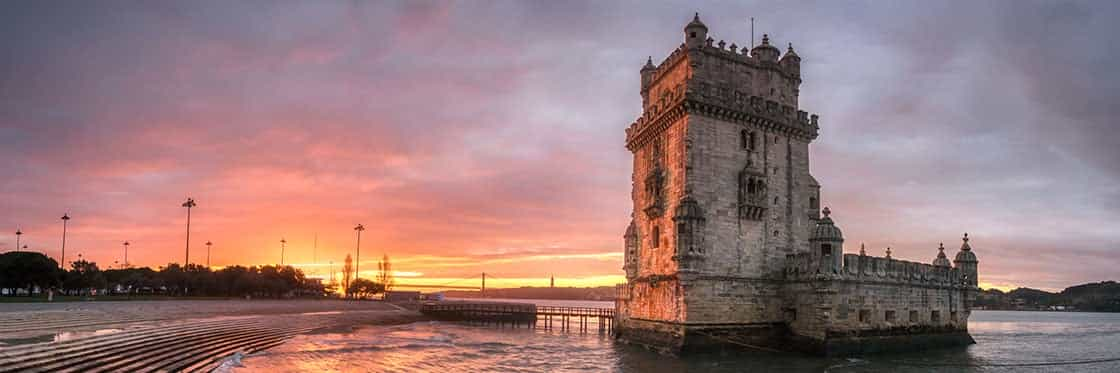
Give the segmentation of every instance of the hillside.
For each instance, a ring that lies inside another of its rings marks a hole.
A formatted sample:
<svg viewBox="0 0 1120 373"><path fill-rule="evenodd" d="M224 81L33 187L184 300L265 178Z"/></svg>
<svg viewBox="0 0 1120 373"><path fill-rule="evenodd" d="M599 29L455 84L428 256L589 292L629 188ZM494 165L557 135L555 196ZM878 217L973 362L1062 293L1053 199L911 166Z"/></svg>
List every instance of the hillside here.
<svg viewBox="0 0 1120 373"><path fill-rule="evenodd" d="M975 305L978 308L1004 310L1070 310L1094 312L1120 312L1120 283L1113 281L1104 281L1073 286L1056 293L1030 288L1018 288L1005 293L995 289L983 291L979 296Z"/></svg>

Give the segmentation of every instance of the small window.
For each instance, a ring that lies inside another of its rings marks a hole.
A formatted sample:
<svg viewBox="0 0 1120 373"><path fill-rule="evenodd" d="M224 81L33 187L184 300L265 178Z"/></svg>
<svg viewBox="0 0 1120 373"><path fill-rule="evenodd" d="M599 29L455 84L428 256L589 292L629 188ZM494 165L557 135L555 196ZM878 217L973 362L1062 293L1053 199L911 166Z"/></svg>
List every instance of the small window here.
<svg viewBox="0 0 1120 373"><path fill-rule="evenodd" d="M815 197L810 197L809 200L809 204L811 208L815 210L819 208L818 207L817 201Z"/></svg>
<svg viewBox="0 0 1120 373"><path fill-rule="evenodd" d="M773 233L773 236L778 236L780 235L780 231L779 230L775 230Z"/></svg>
<svg viewBox="0 0 1120 373"><path fill-rule="evenodd" d="M696 32L690 32L690 38L695 38L696 36Z"/></svg>
<svg viewBox="0 0 1120 373"><path fill-rule="evenodd" d="M740 134L741 148L744 149L748 149L750 148L748 131L744 130L742 130Z"/></svg>
<svg viewBox="0 0 1120 373"><path fill-rule="evenodd" d="M653 241L652 244L654 248L659 248L660 240L660 233L659 228L658 226L654 226L652 232L652 237L651 237Z"/></svg>
<svg viewBox="0 0 1120 373"><path fill-rule="evenodd" d="M940 323L940 312L935 310L936 311L931 311L931 322L934 323Z"/></svg>
<svg viewBox="0 0 1120 373"><path fill-rule="evenodd" d="M751 132L749 136L749 147L752 151L756 150L757 146L757 135L755 132Z"/></svg>
<svg viewBox="0 0 1120 373"><path fill-rule="evenodd" d="M952 311L951 313L950 311L950 318L952 322L954 322L958 321L958 314L956 311Z"/></svg>
<svg viewBox="0 0 1120 373"><path fill-rule="evenodd" d="M830 244L822 244L821 247L821 254L822 256L826 256L831 255L832 248Z"/></svg>
<svg viewBox="0 0 1120 373"><path fill-rule="evenodd" d="M773 202L774 206L775 205L779 204L779 199L778 197L774 197Z"/></svg>
<svg viewBox="0 0 1120 373"><path fill-rule="evenodd" d="M918 311L914 310L911 310L909 314L911 323L917 323L919 320L919 316Z"/></svg>
<svg viewBox="0 0 1120 373"><path fill-rule="evenodd" d="M889 311L885 311L885 320L889 322L893 322L896 321L896 312L893 310L887 310Z"/></svg>
<svg viewBox="0 0 1120 373"><path fill-rule="evenodd" d="M797 309L795 308L789 308L785 310L786 315L786 319L789 321L795 321L797 318Z"/></svg>
<svg viewBox="0 0 1120 373"><path fill-rule="evenodd" d="M773 143L778 145L779 139L776 135L773 139Z"/></svg>
<svg viewBox="0 0 1120 373"><path fill-rule="evenodd" d="M871 313L870 310L863 309L865 310L859 310L859 321L862 323L866 323L870 322L870 317Z"/></svg>

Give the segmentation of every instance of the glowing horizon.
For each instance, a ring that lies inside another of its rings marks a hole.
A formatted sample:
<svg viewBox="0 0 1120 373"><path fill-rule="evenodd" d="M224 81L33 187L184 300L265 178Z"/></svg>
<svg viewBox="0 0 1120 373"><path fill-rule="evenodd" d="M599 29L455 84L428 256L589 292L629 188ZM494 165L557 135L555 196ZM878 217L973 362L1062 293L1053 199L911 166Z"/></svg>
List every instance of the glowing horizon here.
<svg viewBox="0 0 1120 373"><path fill-rule="evenodd" d="M59 259L63 214L68 212L67 262L81 254L105 269L123 261L123 241L129 241L129 263L154 268L184 259L187 196L198 201L191 218L191 263L206 264L206 241L212 241L211 266L279 264L281 238L288 240L284 261L316 273L356 253L355 224L363 224L360 267L364 278L385 253L410 281L465 280L483 272L538 285L553 276L575 284L613 285L622 278L623 233L631 217L631 155L624 147L624 130L641 112L639 69L649 55L657 63L682 42L681 29L698 10L717 38L745 45L750 34L746 14L781 47L792 41L803 61L800 108L821 115L820 137L810 145L812 174L822 185L822 201L844 233L846 252L856 252L862 242L877 257L889 246L897 259L931 262L941 241L952 258L963 232L970 232L983 286L1004 289L1020 286L1052 290L1083 283L1117 279L1120 207L1120 132L1114 130L1117 75L1108 63L1120 55L1108 38L1119 33L1106 3L977 4L963 14L954 4L907 2L888 9L876 3L766 4L695 2L638 7L622 3L330 3L256 4L201 1L189 3L15 3L0 15L0 41L9 53L0 70L0 252L14 250L18 228L20 244Z"/></svg>

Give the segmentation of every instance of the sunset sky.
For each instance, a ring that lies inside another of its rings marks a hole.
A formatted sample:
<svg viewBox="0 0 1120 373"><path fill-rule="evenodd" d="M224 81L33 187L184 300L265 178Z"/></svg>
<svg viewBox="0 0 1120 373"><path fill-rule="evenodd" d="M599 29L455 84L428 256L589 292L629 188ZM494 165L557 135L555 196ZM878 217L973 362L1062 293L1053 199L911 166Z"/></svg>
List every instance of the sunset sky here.
<svg viewBox="0 0 1120 373"><path fill-rule="evenodd" d="M802 59L801 108L821 115L821 135L811 147L813 175L823 184L823 200L846 235L845 251L858 252L861 241L877 256L889 244L896 258L931 262L941 241L955 254L963 232L970 232L984 286L1056 289L1088 281L1116 280L1120 261L1120 71L1120 3L1107 1L865 2L424 2L243 1L137 2L27 2L5 2L0 24L0 253L14 249L17 227L29 248L58 258L64 212L69 214L68 261L79 253L105 267L123 259L122 241L130 241L131 264L153 267L183 261L187 197L193 197L191 261L205 263L205 241L214 241L213 265L279 263L281 237L288 241L286 260L317 274L355 250L355 224L363 224L361 267L371 275L381 254L391 255L401 282L477 286L480 272L488 272L488 287L546 285L553 274L559 286L610 285L622 281L622 235L630 216L630 154L624 147L624 129L640 114L639 69L649 55L658 62L682 41L682 28L697 10L717 40L750 44L749 17L755 17L757 38L767 32L778 46L791 41ZM317 267L312 247L318 236Z"/></svg>

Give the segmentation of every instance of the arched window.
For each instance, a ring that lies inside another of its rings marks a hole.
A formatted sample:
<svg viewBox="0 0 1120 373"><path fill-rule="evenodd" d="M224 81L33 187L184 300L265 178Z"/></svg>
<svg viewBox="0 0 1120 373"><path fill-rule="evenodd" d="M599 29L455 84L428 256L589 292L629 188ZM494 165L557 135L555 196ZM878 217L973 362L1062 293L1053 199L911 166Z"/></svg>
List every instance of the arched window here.
<svg viewBox="0 0 1120 373"><path fill-rule="evenodd" d="M740 134L740 138L741 146L742 149L749 149L749 144L748 131L744 130L742 130Z"/></svg>
<svg viewBox="0 0 1120 373"><path fill-rule="evenodd" d="M821 247L821 255L824 256L831 255L831 245L829 244L822 244Z"/></svg>
<svg viewBox="0 0 1120 373"><path fill-rule="evenodd" d="M660 240L660 231L658 226L654 226L652 232L652 244L653 248L659 248Z"/></svg>
<svg viewBox="0 0 1120 373"><path fill-rule="evenodd" d="M755 132L751 132L749 136L749 147L752 151L756 150L757 144L757 135Z"/></svg>

